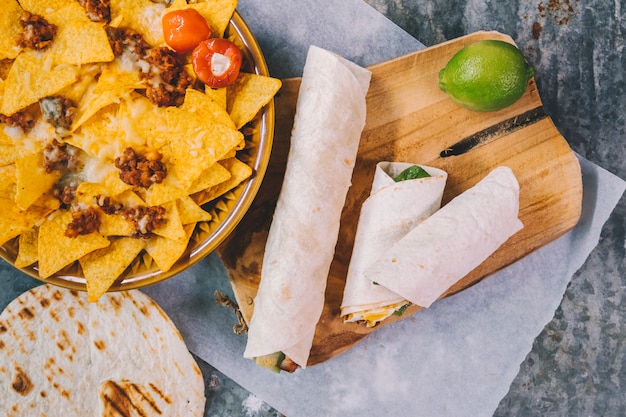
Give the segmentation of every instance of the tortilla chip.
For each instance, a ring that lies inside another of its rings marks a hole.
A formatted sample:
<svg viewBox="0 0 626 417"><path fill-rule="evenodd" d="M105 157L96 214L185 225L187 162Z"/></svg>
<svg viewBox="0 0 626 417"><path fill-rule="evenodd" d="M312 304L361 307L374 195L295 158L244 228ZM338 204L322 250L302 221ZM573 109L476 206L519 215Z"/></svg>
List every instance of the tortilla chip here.
<svg viewBox="0 0 626 417"><path fill-rule="evenodd" d="M182 239L174 240L159 236L154 236L149 239L146 246L146 251L155 262L160 269L164 272L168 271L183 255L188 245L189 240L195 227L195 224L189 224L184 226L186 236Z"/></svg>
<svg viewBox="0 0 626 417"><path fill-rule="evenodd" d="M163 225L153 230L154 234L174 240L185 239L185 232L179 214L176 202L173 201L163 205L166 210L166 223Z"/></svg>
<svg viewBox="0 0 626 417"><path fill-rule="evenodd" d="M182 188L187 189L199 178L201 174L235 146L243 139L242 133L234 129L230 129L220 124L207 122L197 113L190 113L175 107L168 107L167 111L168 119L168 129L172 138L168 147L163 149L166 159L169 163L169 175L174 175Z"/></svg>
<svg viewBox="0 0 626 417"><path fill-rule="evenodd" d="M100 23L92 22L86 15L85 10L79 3L72 3L50 14L48 18L49 22L57 25L58 29L53 43L45 54L51 57L54 64L82 65L89 63L113 61L114 57L104 26Z"/></svg>
<svg viewBox="0 0 626 417"><path fill-rule="evenodd" d="M32 228L22 233L19 238L19 245L18 254L14 265L19 268L23 268L32 265L38 261L38 228Z"/></svg>
<svg viewBox="0 0 626 417"><path fill-rule="evenodd" d="M22 209L26 209L42 196L45 193L52 189L61 176L60 171L53 171L49 173L45 170L43 162L43 152L40 151L17 159L15 163L16 167L16 179L17 189L15 199L16 204Z"/></svg>
<svg viewBox="0 0 626 417"><path fill-rule="evenodd" d="M120 151L127 147L132 147L136 152L141 153L147 150L158 150L170 142L172 133L168 130L167 117L168 107L159 107L155 106L146 98L138 94L132 94L121 103L119 113L117 117L121 129L125 132L125 136L120 146Z"/></svg>
<svg viewBox="0 0 626 417"><path fill-rule="evenodd" d="M187 4L186 0L175 0L168 10L174 10L192 8L198 11L207 21L211 29L212 37L223 37L224 33L235 10L237 5L237 0L214 0Z"/></svg>
<svg viewBox="0 0 626 417"><path fill-rule="evenodd" d="M186 191L178 187L164 183L154 184L147 190L145 197L145 201L149 206L162 205L166 203L174 201L189 194Z"/></svg>
<svg viewBox="0 0 626 417"><path fill-rule="evenodd" d="M21 33L22 29L19 23L19 20L23 13L23 9L19 5L16 0L0 0L0 10L3 10L0 14L0 60L7 59L14 59L20 51L20 48L17 44L16 39L19 33Z"/></svg>
<svg viewBox="0 0 626 417"><path fill-rule="evenodd" d="M205 95L218 105L225 110L227 109L227 88L216 88L214 89L207 86L205 89Z"/></svg>
<svg viewBox="0 0 626 417"><path fill-rule="evenodd" d="M135 89L139 89L146 88L146 82L140 79L138 70L126 70L117 60L106 66L100 75L97 84L93 90L94 94L101 94L108 91L118 91L121 96Z"/></svg>
<svg viewBox="0 0 626 417"><path fill-rule="evenodd" d="M252 175L252 169L251 167L235 158L231 158L220 162L223 166L231 172L231 178L228 180L211 188L195 194L192 197L198 205L202 205L213 200L218 197L233 189Z"/></svg>
<svg viewBox="0 0 626 417"><path fill-rule="evenodd" d="M108 90L98 94L92 91L88 92L79 103L78 110L70 130L75 131L89 120L95 115L102 110L110 112L114 114L117 112L117 107L112 107L113 104L119 104L121 100L121 96L117 90ZM112 128L117 130L117 125ZM104 122L101 119L100 122Z"/></svg>
<svg viewBox="0 0 626 417"><path fill-rule="evenodd" d="M54 95L62 89L75 82L78 77L78 67L63 65L54 66L48 61L42 62L42 54L34 51L28 51L18 54L5 81L5 89L0 114L11 115L31 104L38 102L41 98Z"/></svg>
<svg viewBox="0 0 626 417"><path fill-rule="evenodd" d="M227 99L228 111L239 130L242 127L256 116L263 106L269 103L278 91L283 83L278 79L255 74L245 73L241 72L236 82L227 88Z"/></svg>
<svg viewBox="0 0 626 417"><path fill-rule="evenodd" d="M73 3L78 4L77 0L19 0L20 5L23 9L35 14L41 15L47 19L55 12Z"/></svg>
<svg viewBox="0 0 626 417"><path fill-rule="evenodd" d="M196 204L191 197L187 196L178 200L177 203L178 211L181 223L184 225L194 223L206 221L210 221L212 217L211 214L206 211Z"/></svg>
<svg viewBox="0 0 626 417"><path fill-rule="evenodd" d="M10 187L16 185L16 171L15 164L10 164L8 165L0 166L0 190L5 190Z"/></svg>
<svg viewBox="0 0 626 417"><path fill-rule="evenodd" d="M121 216L117 214L111 214L101 213L99 217L100 219L100 225L98 229L99 233L104 236L130 236L134 233L134 229L132 223L125 219Z"/></svg>
<svg viewBox="0 0 626 417"><path fill-rule="evenodd" d="M235 124L226 109L207 95L197 90L191 89L187 89L184 102L180 108L185 111L192 113L197 113L207 121L209 121L222 124L232 129L236 128Z"/></svg>
<svg viewBox="0 0 626 417"><path fill-rule="evenodd" d="M166 9L166 5L162 3L154 2L150 0L111 0L111 19L117 22L118 16L123 16L120 26L132 28L143 35L145 41L152 46L164 46L165 42L163 36L163 32L160 24L155 26L154 22L155 20L159 22Z"/></svg>
<svg viewBox="0 0 626 417"><path fill-rule="evenodd" d="M78 236L74 238L68 237L65 234L68 224L72 221L72 214L67 211L62 211L52 218L45 222L40 226L38 247L39 259L39 274L41 278L45 279L81 258L92 251L106 247L110 244L109 240L98 233L92 233Z"/></svg>
<svg viewBox="0 0 626 417"><path fill-rule="evenodd" d="M4 244L8 241L29 230L54 210L47 208L33 205L26 210L21 210L12 199L4 198L0 198L0 210L3 214L0 218L0 245Z"/></svg>
<svg viewBox="0 0 626 417"><path fill-rule="evenodd" d="M97 301L99 297L103 295L146 246L144 240L126 237L118 239L111 240L111 244L105 248L96 250L86 255L79 260L86 282L89 303Z"/></svg>
<svg viewBox="0 0 626 417"><path fill-rule="evenodd" d="M11 144L5 144L0 141L0 166L10 165L14 163L16 158L16 147Z"/></svg>
<svg viewBox="0 0 626 417"><path fill-rule="evenodd" d="M231 173L228 170L218 163L216 163L201 173L200 177L196 179L187 191L188 194L193 194L200 191L213 187L227 180L231 177Z"/></svg>

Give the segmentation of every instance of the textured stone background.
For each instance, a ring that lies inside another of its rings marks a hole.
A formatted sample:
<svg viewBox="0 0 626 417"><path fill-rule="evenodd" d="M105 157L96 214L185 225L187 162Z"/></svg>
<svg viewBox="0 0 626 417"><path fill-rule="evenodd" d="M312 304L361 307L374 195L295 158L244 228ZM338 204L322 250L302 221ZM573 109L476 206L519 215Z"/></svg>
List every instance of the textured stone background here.
<svg viewBox="0 0 626 417"><path fill-rule="evenodd" d="M501 1L459 0L364 0L428 46L479 30L495 30L511 35L535 69L538 87L547 112L575 150L591 161L624 179L626 175L626 110L624 38L626 31L626 0L513 0ZM622 197L616 209L604 228L601 240L584 266L573 278L553 319L536 339L532 350L521 365L519 373L496 412L496 417L513 416L626 416L626 290L625 232L626 198Z"/></svg>

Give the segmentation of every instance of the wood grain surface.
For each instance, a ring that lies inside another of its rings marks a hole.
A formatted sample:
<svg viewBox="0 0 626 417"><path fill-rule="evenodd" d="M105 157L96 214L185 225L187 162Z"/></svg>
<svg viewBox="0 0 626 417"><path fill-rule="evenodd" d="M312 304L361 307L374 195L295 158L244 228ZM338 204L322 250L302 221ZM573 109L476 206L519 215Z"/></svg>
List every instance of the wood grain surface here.
<svg viewBox="0 0 626 417"><path fill-rule="evenodd" d="M343 212L335 255L328 278L324 310L317 326L308 366L325 361L345 351L382 326L406 318L419 311L419 306L410 306L402 317L392 317L372 329L356 323L343 323L340 317L340 306L361 204L369 195L375 164L380 161L403 161L433 166L447 171L449 176L443 199L443 204L475 184L497 166L506 165L513 170L520 184L520 218L525 226L489 258L447 291L443 297L457 293L557 238L575 226L581 214L582 194L582 178L577 158L544 110L533 78L522 98L508 108L496 112L476 113L457 107L438 87L438 72L456 52L469 43L484 39L498 39L513 43L508 36L495 32L478 32L369 67L373 74L367 97L367 120L361 139L357 160ZM254 306L254 299L260 279L264 246L284 173L300 78L283 79L283 86L276 100L276 129L270 165L258 195L250 210L233 233L217 250L228 272L238 305L245 320L249 322Z"/></svg>

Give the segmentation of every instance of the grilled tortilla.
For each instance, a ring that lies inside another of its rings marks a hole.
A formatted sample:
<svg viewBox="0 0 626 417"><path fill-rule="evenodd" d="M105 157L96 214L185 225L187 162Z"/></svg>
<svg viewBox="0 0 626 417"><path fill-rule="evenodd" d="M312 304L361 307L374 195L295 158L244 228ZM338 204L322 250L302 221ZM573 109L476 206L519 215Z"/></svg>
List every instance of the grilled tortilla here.
<svg viewBox="0 0 626 417"><path fill-rule="evenodd" d="M79 417L86 416L119 417L152 416L183 417L203 415L205 402L203 377L174 325L155 302L139 291L112 293L106 294L96 303L88 303L86 293L70 291L49 285L42 285L24 293L7 306L0 316L0 415L10 417L46 416Z"/></svg>

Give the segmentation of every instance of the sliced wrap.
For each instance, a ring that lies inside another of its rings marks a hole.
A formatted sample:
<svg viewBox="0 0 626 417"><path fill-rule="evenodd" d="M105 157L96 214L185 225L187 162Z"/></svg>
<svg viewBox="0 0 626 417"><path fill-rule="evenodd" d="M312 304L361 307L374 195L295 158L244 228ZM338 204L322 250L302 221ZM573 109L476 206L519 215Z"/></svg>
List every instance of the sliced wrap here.
<svg viewBox="0 0 626 417"><path fill-rule="evenodd" d="M359 321L364 320L369 328L387 317L408 303L406 299L381 285L377 285L364 276L364 272L380 254L385 252L420 223L440 208L447 177L446 172L436 168L421 166L431 176L398 182L394 180L397 175L414 164L399 162L379 162L376 167L370 195L362 205L361 209L341 307L341 314L345 322Z"/></svg>
<svg viewBox="0 0 626 417"><path fill-rule="evenodd" d="M288 160L284 179L265 248L260 285L255 300L244 357L255 358L278 352L282 352L300 366L304 368L308 359L316 326L323 308L326 283L338 236L341 214L351 179L361 133L365 124L366 110L365 98L371 75L369 71L326 50L313 46L308 51L299 92Z"/></svg>
<svg viewBox="0 0 626 417"><path fill-rule="evenodd" d="M413 303L427 308L451 286L475 268L494 252L511 236L524 227L518 218L519 204L519 183L510 168L502 166L495 169L473 187L456 197L416 227L366 269L365 275L369 280L374 281L401 295Z"/></svg>

